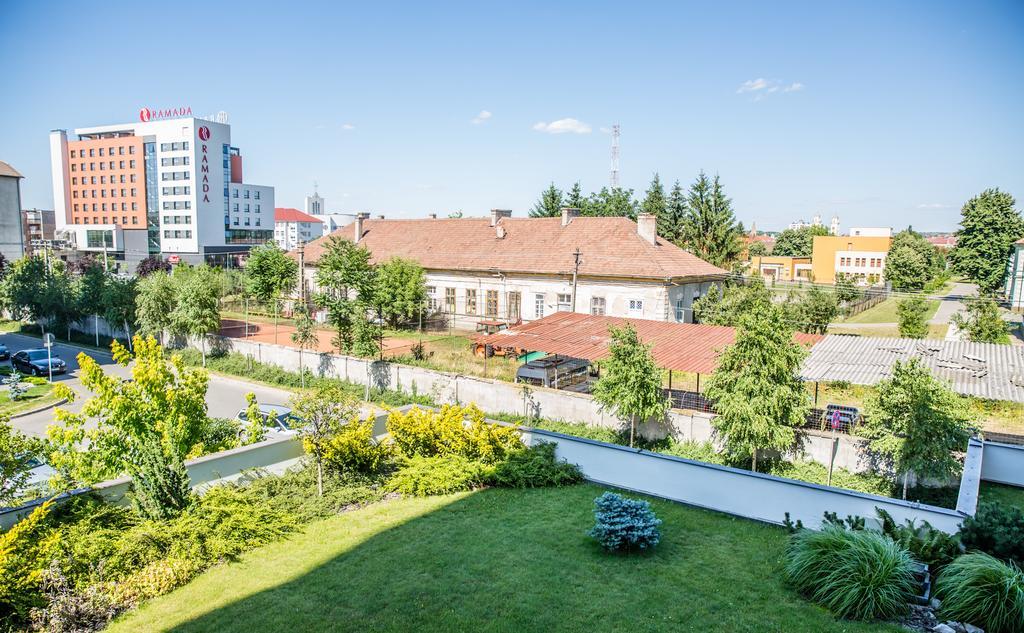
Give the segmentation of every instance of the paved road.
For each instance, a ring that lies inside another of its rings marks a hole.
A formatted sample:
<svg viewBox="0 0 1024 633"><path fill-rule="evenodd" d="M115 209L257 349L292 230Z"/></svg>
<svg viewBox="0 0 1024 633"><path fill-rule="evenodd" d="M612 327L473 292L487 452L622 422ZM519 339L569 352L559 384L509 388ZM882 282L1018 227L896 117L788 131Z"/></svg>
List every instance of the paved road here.
<svg viewBox="0 0 1024 633"><path fill-rule="evenodd" d="M211 375L206 399L210 416L217 417L234 417L245 405L245 393L254 392L259 403L285 405L293 392L235 379ZM63 382L78 394L76 401L62 406L70 411L78 411L89 394L78 378L77 353L84 352L98 362L106 372L129 378L131 370L114 363L109 353L58 342L54 349L56 354L68 363L68 374L54 376L54 382ZM33 414L13 419L12 425L27 433L40 436L45 435L46 427L54 422L53 408ZM0 341L13 353L22 349L41 347L40 339L18 334L1 334Z"/></svg>
<svg viewBox="0 0 1024 633"><path fill-rule="evenodd" d="M941 302L934 316L928 323L933 324L949 324L949 329L946 336L946 340L959 340L960 338L958 330L951 320L954 314L961 312L965 307L962 299L978 295L976 284L957 282L953 287L949 294L943 297L933 297Z"/></svg>

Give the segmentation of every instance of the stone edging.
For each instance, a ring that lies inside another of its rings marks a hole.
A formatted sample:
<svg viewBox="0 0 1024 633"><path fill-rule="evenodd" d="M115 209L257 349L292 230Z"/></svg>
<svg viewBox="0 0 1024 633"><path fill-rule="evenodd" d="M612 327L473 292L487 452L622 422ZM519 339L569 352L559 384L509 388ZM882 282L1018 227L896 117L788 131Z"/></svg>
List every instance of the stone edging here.
<svg viewBox="0 0 1024 633"><path fill-rule="evenodd" d="M68 403L68 398L62 398L62 399L36 409L17 413L9 416L12 420L31 415Z"/></svg>

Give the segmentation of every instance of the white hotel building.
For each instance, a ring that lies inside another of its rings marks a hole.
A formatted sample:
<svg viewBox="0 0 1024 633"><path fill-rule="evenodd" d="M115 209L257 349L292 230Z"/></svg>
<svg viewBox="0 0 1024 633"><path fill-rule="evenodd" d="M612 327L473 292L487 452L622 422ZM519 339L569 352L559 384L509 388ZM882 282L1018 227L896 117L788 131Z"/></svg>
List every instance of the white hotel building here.
<svg viewBox="0 0 1024 633"><path fill-rule="evenodd" d="M74 243L78 251L105 252L131 266L150 255L160 255L172 261L227 263L248 251L251 246L273 240L275 200L273 187L242 183L242 160L239 150L231 145L231 130L229 124L192 117L153 120L156 113L143 108L139 122L75 129L71 138L65 130L54 130L50 136L56 231Z"/></svg>

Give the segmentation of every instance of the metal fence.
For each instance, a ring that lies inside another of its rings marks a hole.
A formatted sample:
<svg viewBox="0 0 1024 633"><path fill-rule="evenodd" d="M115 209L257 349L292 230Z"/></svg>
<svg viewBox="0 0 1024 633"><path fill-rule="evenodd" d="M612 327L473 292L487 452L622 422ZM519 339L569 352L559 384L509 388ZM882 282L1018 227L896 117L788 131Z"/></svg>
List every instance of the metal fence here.
<svg viewBox="0 0 1024 633"><path fill-rule="evenodd" d="M833 415L829 410L820 408L811 408L807 414L804 422L800 428L812 430L828 431L834 430L840 433L851 434L857 423L857 418L852 419L848 416L839 416L833 430ZM713 402L701 394L696 392L681 390L674 390L663 389L665 396L670 402L672 408L691 410L713 414L717 413ZM1024 444L1024 438L1021 439Z"/></svg>
<svg viewBox="0 0 1024 633"><path fill-rule="evenodd" d="M861 295L858 298L846 303L844 307L844 312L847 317L853 316L873 307L888 298L889 292L884 289L867 289L861 291Z"/></svg>

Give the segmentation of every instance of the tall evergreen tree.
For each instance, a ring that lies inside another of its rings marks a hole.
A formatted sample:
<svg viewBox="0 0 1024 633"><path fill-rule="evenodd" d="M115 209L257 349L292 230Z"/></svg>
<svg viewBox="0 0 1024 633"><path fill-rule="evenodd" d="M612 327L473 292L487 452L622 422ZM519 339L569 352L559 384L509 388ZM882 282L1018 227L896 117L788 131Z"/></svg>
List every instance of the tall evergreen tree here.
<svg viewBox="0 0 1024 633"><path fill-rule="evenodd" d="M640 208L641 213L654 215L658 220L658 231L660 235L664 235L662 228L662 224L666 211L667 206L664 189L658 173L655 173L651 182L641 203Z"/></svg>
<svg viewBox="0 0 1024 633"><path fill-rule="evenodd" d="M949 256L956 272L976 282L984 294L995 292L1003 286L1007 272L1007 262L1015 241L1024 237L1024 222L1019 211L1015 209L1015 200L1012 195L997 188L987 190L965 203L959 229L956 234L957 244Z"/></svg>
<svg viewBox="0 0 1024 633"><path fill-rule="evenodd" d="M680 240L681 245L695 255L717 266L726 267L738 259L742 251L742 227L737 221L731 205L731 200L725 195L718 176L712 180L702 171L691 187L687 199L688 209L682 224Z"/></svg>
<svg viewBox="0 0 1024 633"><path fill-rule="evenodd" d="M668 240L674 243L678 242L681 236L682 226L687 210L686 194L679 181L676 180L667 199L663 215L658 217L658 233Z"/></svg>
<svg viewBox="0 0 1024 633"><path fill-rule="evenodd" d="M539 199L529 213L529 217L558 217L563 206L563 193L552 182L547 189L543 191Z"/></svg>
<svg viewBox="0 0 1024 633"><path fill-rule="evenodd" d="M583 194L580 183L577 181L568 193L565 202L566 206L573 208L582 209L586 202L586 198Z"/></svg>

